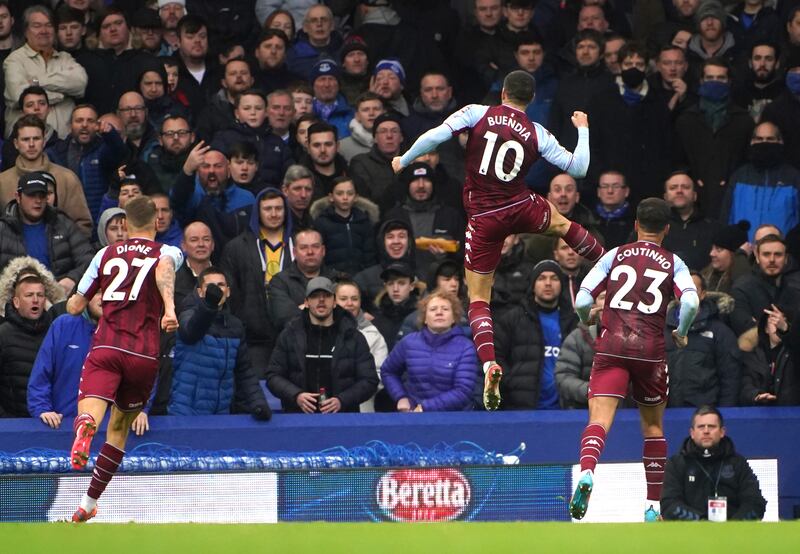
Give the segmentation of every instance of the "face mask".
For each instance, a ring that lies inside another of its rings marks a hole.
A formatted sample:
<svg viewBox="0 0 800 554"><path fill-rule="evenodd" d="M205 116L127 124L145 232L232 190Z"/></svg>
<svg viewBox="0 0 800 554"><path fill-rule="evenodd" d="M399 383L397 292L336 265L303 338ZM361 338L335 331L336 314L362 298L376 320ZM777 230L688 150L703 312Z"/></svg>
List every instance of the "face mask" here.
<svg viewBox="0 0 800 554"><path fill-rule="evenodd" d="M787 73L785 79L786 85L789 90L792 94L796 96L800 95L800 73L794 72L792 73Z"/></svg>
<svg viewBox="0 0 800 554"><path fill-rule="evenodd" d="M718 102L727 100L730 88L728 83L717 81L707 81L700 84L698 91L698 93L701 97L711 101Z"/></svg>
<svg viewBox="0 0 800 554"><path fill-rule="evenodd" d="M621 77L624 85L631 89L636 89L641 85L645 78L645 72L640 70L636 68L629 68L621 72Z"/></svg>
<svg viewBox="0 0 800 554"><path fill-rule="evenodd" d="M748 158L753 164L759 167L771 167L776 165L782 161L784 152L784 145L779 143L771 143L763 142L750 145L748 152Z"/></svg>

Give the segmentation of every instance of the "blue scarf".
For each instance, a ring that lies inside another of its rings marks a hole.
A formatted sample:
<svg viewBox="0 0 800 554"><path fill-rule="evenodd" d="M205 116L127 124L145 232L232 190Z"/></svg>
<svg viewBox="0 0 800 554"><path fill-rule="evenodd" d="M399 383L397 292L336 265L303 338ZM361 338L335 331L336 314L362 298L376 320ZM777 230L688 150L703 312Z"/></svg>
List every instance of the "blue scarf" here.
<svg viewBox="0 0 800 554"><path fill-rule="evenodd" d="M621 206L612 210L608 210L602 206L604 205L598 203L596 206L596 211L599 217L607 221L614 219L621 219L626 213L629 208L629 202L625 201Z"/></svg>
<svg viewBox="0 0 800 554"><path fill-rule="evenodd" d="M313 100L313 109L324 121L328 121L331 115L335 110L337 106L337 100L329 104L324 103L315 98Z"/></svg>
<svg viewBox="0 0 800 554"><path fill-rule="evenodd" d="M630 106L634 106L639 104L643 100L644 96L627 87L628 86L623 86L623 91L622 98L626 105Z"/></svg>

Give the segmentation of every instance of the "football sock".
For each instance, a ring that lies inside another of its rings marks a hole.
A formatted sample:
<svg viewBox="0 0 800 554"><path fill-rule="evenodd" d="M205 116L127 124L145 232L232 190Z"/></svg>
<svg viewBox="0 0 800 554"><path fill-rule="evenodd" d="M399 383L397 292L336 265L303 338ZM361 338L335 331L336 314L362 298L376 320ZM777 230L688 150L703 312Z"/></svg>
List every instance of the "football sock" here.
<svg viewBox="0 0 800 554"><path fill-rule="evenodd" d="M495 360L495 352L493 338L493 323L490 308L488 303L484 301L474 301L469 304L468 315L472 336L481 364Z"/></svg>
<svg viewBox="0 0 800 554"><path fill-rule="evenodd" d="M659 502L663 485L664 467L666 462L667 446L665 438L661 437L645 438L644 440L642 461L644 466L647 486L647 503Z"/></svg>
<svg viewBox="0 0 800 554"><path fill-rule="evenodd" d="M595 423L591 423L586 426L581 436L580 461L580 467L581 471L588 470L594 471L605 445L605 442L607 433L603 426Z"/></svg>
<svg viewBox="0 0 800 554"><path fill-rule="evenodd" d="M116 472L123 459L125 452L106 442L102 447L95 463L91 482L87 494L91 498L98 499Z"/></svg>
<svg viewBox="0 0 800 554"><path fill-rule="evenodd" d="M592 262L596 262L605 252L603 247L594 236L589 233L585 228L576 223L572 222L566 234L562 237L567 244L577 253L581 256Z"/></svg>

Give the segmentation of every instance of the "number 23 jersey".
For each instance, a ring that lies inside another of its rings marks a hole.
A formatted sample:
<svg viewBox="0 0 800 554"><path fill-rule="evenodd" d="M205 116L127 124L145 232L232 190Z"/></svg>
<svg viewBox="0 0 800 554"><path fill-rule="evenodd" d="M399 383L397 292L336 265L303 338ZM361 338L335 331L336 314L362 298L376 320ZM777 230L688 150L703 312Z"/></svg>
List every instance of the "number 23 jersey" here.
<svg viewBox="0 0 800 554"><path fill-rule="evenodd" d="M151 358L158 358L160 344L160 319L163 309L163 303L155 278L156 266L161 257L168 256L172 258L177 271L183 260L183 255L178 248L143 238L133 238L104 247L96 254L78 285L78 292L90 300L98 290L102 290L102 306L103 314L93 337L92 348L111 348Z"/></svg>
<svg viewBox="0 0 800 554"><path fill-rule="evenodd" d="M696 289L687 266L679 257L656 244L645 241L639 241L614 248L605 254L592 269L581 284L581 288L596 298L602 291L606 291L600 332L596 344L596 353L620 357L653 361L665 359L664 333L668 306L673 294L679 298L684 292Z"/></svg>

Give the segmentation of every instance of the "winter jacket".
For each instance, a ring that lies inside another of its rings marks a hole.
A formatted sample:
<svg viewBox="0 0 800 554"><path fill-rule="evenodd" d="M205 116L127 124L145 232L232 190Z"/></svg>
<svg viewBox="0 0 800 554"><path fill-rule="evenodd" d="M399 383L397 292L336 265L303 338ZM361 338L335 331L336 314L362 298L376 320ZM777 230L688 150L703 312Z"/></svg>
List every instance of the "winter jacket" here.
<svg viewBox="0 0 800 554"><path fill-rule="evenodd" d="M391 398L396 402L402 398L408 398L413 409L420 404L424 411L455 411L472 409L472 392L478 377L478 361L473 342L464 335L460 327L456 326L441 334L434 334L426 327L403 338L393 349L381 368L382 381Z"/></svg>
<svg viewBox="0 0 800 554"><path fill-rule="evenodd" d="M563 340L555 368L555 379L558 390L561 408L578 408L585 409L588 405L588 392L590 375L595 353L594 345L597 337L598 328L596 324L588 327L581 323Z"/></svg>
<svg viewBox="0 0 800 554"><path fill-rule="evenodd" d="M359 154L352 158L350 165L350 174L353 178L360 196L367 198L378 205L382 214L394 205L394 190L401 185L391 166L391 158L383 155L374 144L370 151L365 154Z"/></svg>
<svg viewBox="0 0 800 554"><path fill-rule="evenodd" d="M492 291L491 307L495 316L499 316L503 312L519 304L530 291L532 283L532 272L534 264L524 259L525 245L520 241L511 248L506 254L501 257L495 272L495 278Z"/></svg>
<svg viewBox="0 0 800 554"><path fill-rule="evenodd" d="M97 322L92 320L85 313L77 316L67 314L61 315L54 320L40 346L33 365L28 383L27 394L27 405L30 416L37 419L44 412L55 412L61 414L66 422L77 415L77 397L83 363L89 351L93 335L96 329Z"/></svg>
<svg viewBox="0 0 800 554"><path fill-rule="evenodd" d="M309 8L317 4L317 0L255 0L255 14L260 26L263 26L266 20L271 13L277 9L283 9L289 11L295 22L296 28L301 28L304 20L305 15Z"/></svg>
<svg viewBox="0 0 800 554"><path fill-rule="evenodd" d="M674 208L671 208L670 229L663 242L663 247L669 251L674 253L684 261L691 270L701 271L709 262L709 253L712 245L711 241L714 233L719 225L704 217L696 206L688 218L684 220Z"/></svg>
<svg viewBox="0 0 800 554"><path fill-rule="evenodd" d="M81 183L77 175L68 169L50 161L47 154L43 154L42 159L36 162L29 162L20 155L17 159L14 167L0 174L0 205L5 206L15 199L18 183L21 176L35 171L45 171L50 173L56 178L56 199L58 209L62 211L87 235L91 235L94 229L93 219L88 207Z"/></svg>
<svg viewBox="0 0 800 554"><path fill-rule="evenodd" d="M786 154L786 161L793 164L796 168L800 169L800 97L794 95L788 90L784 90L777 98L764 109L761 120L773 122L780 128L784 141L784 146Z"/></svg>
<svg viewBox="0 0 800 554"><path fill-rule="evenodd" d="M276 68L260 68L256 70L253 76L255 81L254 86L266 94L269 94L276 90L289 88L293 84L299 82L304 81L303 77L291 71L286 63Z"/></svg>
<svg viewBox="0 0 800 554"><path fill-rule="evenodd" d="M176 91L185 95L188 101L188 106L192 113L193 119L196 120L212 97L219 89L223 72L217 63L215 57L208 56L205 61L205 72L203 76L202 82L198 82L188 69L180 56L174 56L178 63L179 79Z"/></svg>
<svg viewBox="0 0 800 554"><path fill-rule="evenodd" d="M540 372L546 355L538 313L541 308L534 302L531 291L521 304L510 310L495 322L494 330L496 358L505 371L500 388L502 399L501 410L536 409L539 399ZM578 321L574 311L571 307L561 305L558 309L561 329L561 337L566 337L577 325Z"/></svg>
<svg viewBox="0 0 800 554"><path fill-rule="evenodd" d="M244 123L236 121L231 127L216 133L212 142L212 148L221 151L227 155L233 145L237 143L250 143L257 149L259 166L254 181L264 183L260 188L267 186L276 186L280 183L287 168L294 163L289 147L277 136L268 131L266 127L256 129Z"/></svg>
<svg viewBox="0 0 800 554"><path fill-rule="evenodd" d="M670 337L672 331L678 327L679 306L671 306L667 316L667 328L665 332L666 351L669 370L669 407L701 406L705 404L717 406L736 406L738 401L741 379L741 363L735 335L730 328L721 321L720 314L729 314L733 309L733 299L725 293L709 293L701 303L694 321L688 332L688 345L679 350Z"/></svg>
<svg viewBox="0 0 800 554"><path fill-rule="evenodd" d="M254 195L231 182L221 185L223 189L222 194L208 195L196 176L187 176L182 170L170 193L170 203L176 219L184 226L194 221L201 221L211 228L217 252L223 251L226 244L248 227L255 200Z"/></svg>
<svg viewBox="0 0 800 554"><path fill-rule="evenodd" d="M357 119L353 118L348 125L350 132L348 136L339 140L338 147L338 152L349 164L356 155L361 154L368 153L374 144L374 138L371 132L366 130L363 126Z"/></svg>
<svg viewBox="0 0 800 554"><path fill-rule="evenodd" d="M336 128L338 139L347 138L350 134L349 125L355 114L354 109L348 104L344 95L340 93L336 98L333 110L326 119L316 108L316 99L314 114Z"/></svg>
<svg viewBox="0 0 800 554"><path fill-rule="evenodd" d="M266 265L263 256L263 247L260 237L260 222L258 210L253 210L247 229L227 244L220 259L220 266L226 270L230 283L231 295L228 301L232 312L245 326L247 343L251 346L256 345L267 346L270 350L278 333L268 315L267 290L265 280ZM282 271L292 265L291 226L284 226L284 252L281 269ZM262 195L269 191L279 193L278 189L265 188L257 197L256 206L260 201ZM284 207L287 214L289 209L284 197Z"/></svg>
<svg viewBox="0 0 800 554"><path fill-rule="evenodd" d="M743 276L734 283L731 295L735 302L733 311L731 315L731 326L736 334L740 335L749 329L757 325L765 316L763 310L773 304L786 313L794 314L800 304L800 272L797 268L795 262L790 259L778 279L768 278L756 265L750 275Z"/></svg>
<svg viewBox="0 0 800 554"><path fill-rule="evenodd" d="M415 312L418 301L423 295L425 288L421 282L417 281L408 298L396 305L384 290L377 295L374 302L375 306L371 312L374 316L373 323L383 336L390 352L393 350L398 340L399 333L407 316Z"/></svg>
<svg viewBox="0 0 800 554"><path fill-rule="evenodd" d="M161 190L168 195L175 182L182 171L183 166L188 156L188 151L177 157L165 150L159 145L152 149L149 153L145 161L152 170L160 185Z"/></svg>
<svg viewBox="0 0 800 554"><path fill-rule="evenodd" d="M736 453L732 439L725 436L717 446L710 449L704 449L693 442L691 438L686 438L680 452L668 459L665 469L663 489L661 499L661 515L666 520L706 520L708 516L708 499L716 494L727 498L727 520L762 520L767 503L761 492L758 479L744 457ZM718 476L720 481L715 487Z"/></svg>
<svg viewBox="0 0 800 554"><path fill-rule="evenodd" d="M343 42L342 37L338 31L332 31L328 45L321 47L316 47L311 44L308 35L298 25L298 30L295 42L286 52L286 62L290 71L299 76L302 80L309 81L310 74L313 67L318 60L322 58L329 58L336 59L338 53L342 46Z"/></svg>
<svg viewBox="0 0 800 554"><path fill-rule="evenodd" d="M303 274L293 261L288 267L273 277L269 285L267 293L268 312L275 328L279 331L285 327L287 323L301 313L298 306L304 303L306 297L305 290L310 279ZM319 276L335 279L335 271L323 265L320 269Z"/></svg>
<svg viewBox="0 0 800 554"><path fill-rule="evenodd" d="M761 225L767 223L778 226L783 235L800 223L800 171L787 163L780 163L771 167L759 167L750 162L735 171L730 177L720 215L720 222L733 225L742 220L750 221L749 241L753 241L755 230Z"/></svg>
<svg viewBox="0 0 800 554"><path fill-rule="evenodd" d="M226 89L221 89L218 93L213 96L197 119L197 123L195 127L196 140L202 140L210 144L217 132L227 129L235 124L234 106L228 99Z"/></svg>
<svg viewBox="0 0 800 554"><path fill-rule="evenodd" d="M120 96L129 91L139 92L139 83L141 75L146 71L164 72L164 68L160 59L140 49L129 48L118 54L112 49L95 48L90 54L84 50L75 53L76 60L85 66L88 77L88 82L85 93L82 97L82 101L92 103L95 107L98 114L113 113L117 109ZM166 87L166 77L164 83Z"/></svg>
<svg viewBox="0 0 800 554"><path fill-rule="evenodd" d="M157 233L155 240L160 243L180 248L183 238L183 230L176 220L174 218L167 230L162 233Z"/></svg>
<svg viewBox="0 0 800 554"><path fill-rule="evenodd" d="M355 319L341 308L335 307L333 326L325 329L335 334L335 342L331 364L331 389L327 395L340 399L342 412L358 412L360 404L373 396L377 390L378 380L374 361L364 336L359 332ZM293 319L279 335L267 368L267 386L274 395L280 398L285 412L300 412L296 401L297 395L306 391L306 353L308 349L307 339L311 323L307 311L303 311L301 316Z"/></svg>
<svg viewBox="0 0 800 554"><path fill-rule="evenodd" d="M271 412L251 365L245 338L245 330L241 321L230 313L226 305L220 310L215 307L211 308L195 293L193 306L182 311L179 318L180 324L174 352L172 385L168 411L169 415L210 415L236 413L267 414L267 419Z"/></svg>
<svg viewBox="0 0 800 554"><path fill-rule="evenodd" d="M50 272L54 274L57 280L67 277L78 283L94 254L89 238L78 230L75 224L65 215L54 208L46 206L43 218L49 245ZM23 225L16 200L7 206L4 214L0 219L0 269L4 268L13 259L27 254L23 233Z"/></svg>
<svg viewBox="0 0 800 554"><path fill-rule="evenodd" d="M458 110L459 105L453 97L446 107L439 111L432 111L418 98L413 104L409 115L401 120L401 127L406 143L411 144L423 133L440 125L451 114ZM448 140L436 147L440 157L439 165L445 168L448 174L463 178L465 170L465 151L457 140ZM537 81L537 98L539 93Z"/></svg>
<svg viewBox="0 0 800 554"><path fill-rule="evenodd" d="M737 250L733 255L733 263L731 269L725 272L721 272L714 269L710 264L701 271L701 275L707 280L707 291L723 292L728 294L732 294L733 286L739 279L750 275L752 271L748 254L741 250Z"/></svg>
<svg viewBox="0 0 800 554"><path fill-rule="evenodd" d="M771 352L768 340L764 335L763 330L759 334L759 344L752 352L742 352L742 383L739 399L742 406L765 405L754 401L756 396L762 393L770 393L776 396L777 400L767 405L790 406L800 405L800 367L797 363L796 356L792 356L792 346L788 337L784 337L784 341Z"/></svg>
<svg viewBox="0 0 800 554"><path fill-rule="evenodd" d="M621 215L617 217L606 217L606 214L601 214L601 210L598 204L597 212L599 221L598 228L605 240L604 246L609 249L629 243L631 235L634 229L634 225L635 215L633 207L629 205Z"/></svg>
<svg viewBox="0 0 800 554"><path fill-rule="evenodd" d="M725 189L720 183L727 180L735 168L739 166L744 160L754 126L753 120L743 108L730 104L726 121L717 132L713 132L699 106L695 105L688 108L679 116L675 124L675 145L674 154L676 163L686 165L695 179L701 181L705 184L697 190L704 213L713 218L717 217L720 210Z"/></svg>
<svg viewBox="0 0 800 554"><path fill-rule="evenodd" d="M54 50L51 57L45 61L44 57L26 43L9 54L3 63L3 72L5 76L5 87L4 96L6 108L5 118L6 128L5 136L9 136L14 124L22 115L21 110L17 103L23 90L30 86L32 80L36 79L47 92L50 108L48 114L47 121L56 131L59 136L69 135L71 117L75 104L75 99L83 97L88 81L86 71L68 52Z"/></svg>
<svg viewBox="0 0 800 554"><path fill-rule="evenodd" d="M23 318L10 302L6 305L4 322L0 325L0 417L12 417L21 418L30 417L27 406L27 391L30 374L40 346L51 323L50 315L45 311L37 321Z"/></svg>
<svg viewBox="0 0 800 554"><path fill-rule="evenodd" d="M313 226L322 236L326 251L324 262L326 266L337 271L353 275L376 262L376 251L374 226L378 218L378 207L368 200L358 197L348 219L337 214L333 206L327 198L321 198L312 204L310 213L314 221Z"/></svg>
<svg viewBox="0 0 800 554"><path fill-rule="evenodd" d="M386 220L381 225L376 234L376 243L378 263L368 267L356 274L353 278L360 288L362 295L362 309L371 313L374 300L384 287L383 282L380 276L386 266L394 262L406 262L416 273L416 256L415 239L413 231L407 222L399 220ZM401 225L407 230L409 247L403 256L397 259L391 258L385 248L385 240L386 230L390 224L393 225L397 224ZM420 278L419 273L415 275Z"/></svg>
<svg viewBox="0 0 800 554"><path fill-rule="evenodd" d="M77 175L82 185L87 204L91 213L93 221L98 221L100 213L100 203L104 194L108 191L110 182L108 176L116 173L117 169L122 163L128 153L125 143L117 132L113 129L107 133L100 133L94 136L90 143L84 146L79 144L71 137L59 141L52 147L47 149L47 153L52 162L70 169ZM76 153L79 157L74 158L77 163L74 167L70 165L70 161ZM74 150L74 154L69 151Z"/></svg>
<svg viewBox="0 0 800 554"><path fill-rule="evenodd" d="M599 94L590 101L587 113L592 114L591 162L587 176L587 182L595 183L603 171L612 168L622 172L629 186L633 202L652 196L660 196L663 192L663 183L671 170L672 128L671 111L657 99L655 93L648 91L638 104L629 105L623 100L620 85ZM608 249L617 245L609 243Z"/></svg>

